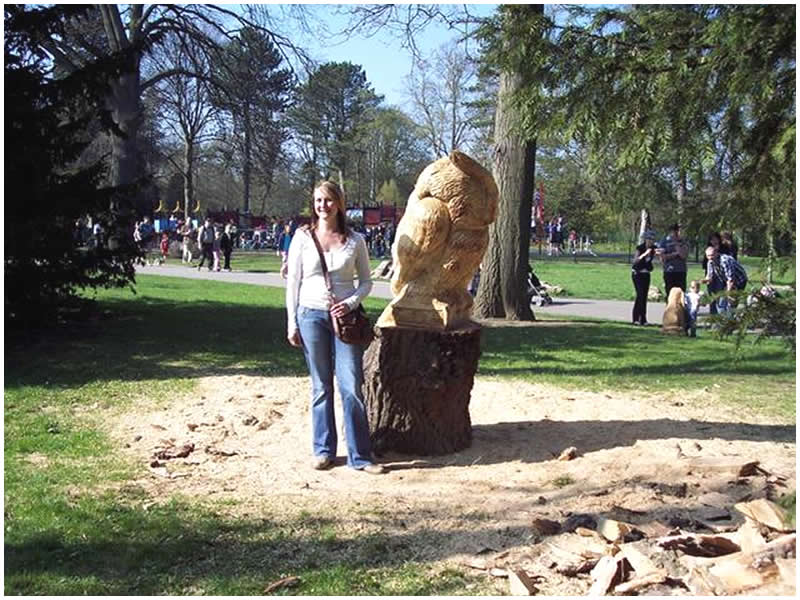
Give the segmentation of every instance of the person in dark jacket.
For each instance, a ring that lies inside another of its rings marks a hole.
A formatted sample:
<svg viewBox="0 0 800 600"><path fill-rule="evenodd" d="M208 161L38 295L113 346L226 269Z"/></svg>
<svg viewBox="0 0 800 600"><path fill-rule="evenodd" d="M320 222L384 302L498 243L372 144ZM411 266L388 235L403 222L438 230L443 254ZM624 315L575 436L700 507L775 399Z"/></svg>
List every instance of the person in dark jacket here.
<svg viewBox="0 0 800 600"><path fill-rule="evenodd" d="M643 234L643 242L636 247L636 253L632 265L632 279L636 294L636 297L633 308L632 325L648 325L646 314L647 300L653 266L652 262L655 255L655 249L654 244L655 236L653 232L648 230Z"/></svg>
<svg viewBox="0 0 800 600"><path fill-rule="evenodd" d="M223 270L230 272L231 271L230 260L234 244L234 236L233 225L229 223L225 227L224 231L221 237L220 246L223 254L224 260Z"/></svg>

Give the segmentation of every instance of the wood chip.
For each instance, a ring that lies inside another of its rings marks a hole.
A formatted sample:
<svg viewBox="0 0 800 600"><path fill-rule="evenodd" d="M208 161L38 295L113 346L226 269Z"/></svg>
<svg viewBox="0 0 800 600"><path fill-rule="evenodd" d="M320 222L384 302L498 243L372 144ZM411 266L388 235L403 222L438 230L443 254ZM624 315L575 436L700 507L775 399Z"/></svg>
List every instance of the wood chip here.
<svg viewBox="0 0 800 600"><path fill-rule="evenodd" d="M577 447L568 447L562 451L558 458L559 461L568 461L573 459L578 456Z"/></svg>
<svg viewBox="0 0 800 600"><path fill-rule="evenodd" d="M614 589L615 594L629 594L630 592L637 591L647 586L662 583L668 578L667 570L659 569L645 575L636 577L626 582L619 584Z"/></svg>
<svg viewBox="0 0 800 600"><path fill-rule="evenodd" d="M188 443L178 448L166 448L159 451L154 454L154 457L162 460L166 460L178 458L184 458L193 452L195 447L193 443Z"/></svg>
<svg viewBox="0 0 800 600"><path fill-rule="evenodd" d="M622 522L611 519L607 519L602 517L598 517L597 522L597 532L611 542L620 542L633 530L633 526Z"/></svg>
<svg viewBox="0 0 800 600"><path fill-rule="evenodd" d="M637 524L636 528L647 536L653 538L668 536L674 529L658 521L650 521L652 522L641 524Z"/></svg>
<svg viewBox="0 0 800 600"><path fill-rule="evenodd" d="M691 556L708 557L716 557L731 554L739 551L740 547L729 537L722 535L709 535L689 533L680 533L682 534L657 539L656 544L664 549L680 551Z"/></svg>
<svg viewBox="0 0 800 600"><path fill-rule="evenodd" d="M587 594L589 596L601 596L606 594L612 586L619 582L622 578L621 569L622 559L617 557L603 556L598 562L591 572L591 576L593 583Z"/></svg>
<svg viewBox="0 0 800 600"><path fill-rule="evenodd" d="M760 529L756 522L746 516L745 522L737 531L737 538L742 552L753 552L761 549L765 546L767 542L761 534Z"/></svg>
<svg viewBox="0 0 800 600"><path fill-rule="evenodd" d="M238 453L237 451L220 449L213 446L208 446L205 448L205 452L212 455L225 457L229 457L237 455Z"/></svg>
<svg viewBox="0 0 800 600"><path fill-rule="evenodd" d="M782 565L786 568L786 563L778 562L788 558L796 564L796 534L792 533L774 540L759 550L752 552L739 552L725 556L704 564L699 563L692 567L689 577L685 580L692 592L698 595L728 595L739 594L762 586L770 582L784 578L780 570Z"/></svg>
<svg viewBox="0 0 800 600"><path fill-rule="evenodd" d="M577 527L574 532L579 535L583 537L587 537L596 538L600 535L594 530L583 527Z"/></svg>
<svg viewBox="0 0 800 600"><path fill-rule="evenodd" d="M481 570L485 570L488 568L488 564L485 559L477 558L468 558L461 561L460 560L460 564L474 569Z"/></svg>
<svg viewBox="0 0 800 600"><path fill-rule="evenodd" d="M783 532L792 530L793 528L787 524L787 515L785 510L775 503L765 499L759 499L748 502L742 502L734 505L734 508L746 516L774 530Z"/></svg>
<svg viewBox="0 0 800 600"><path fill-rule="evenodd" d="M286 587L293 587L297 586L300 582L300 578L295 576L290 576L278 580L272 583L265 588L263 594L269 594L278 589Z"/></svg>
<svg viewBox="0 0 800 600"><path fill-rule="evenodd" d="M659 571L658 567L650 560L648 551L652 549L652 545L649 542L643 541L619 545L619 548L622 555L628 562L636 573L637 577L642 577L651 573Z"/></svg>
<svg viewBox="0 0 800 600"><path fill-rule="evenodd" d="M191 431L195 431L198 427L198 425L194 423L187 423L187 428Z"/></svg>
<svg viewBox="0 0 800 600"><path fill-rule="evenodd" d="M788 584L796 585L796 558L776 558L775 563L778 568L780 578Z"/></svg>
<svg viewBox="0 0 800 600"><path fill-rule="evenodd" d="M689 458L681 460L681 464L689 471L697 473L729 473L738 477L742 477L751 476L757 474L758 470L759 461L744 461L726 457L706 457L704 458Z"/></svg>
<svg viewBox="0 0 800 600"><path fill-rule="evenodd" d="M508 573L509 587L510 595L515 596L528 596L535 595L538 590L537 589L534 582L523 569L514 569Z"/></svg>
<svg viewBox="0 0 800 600"><path fill-rule="evenodd" d="M729 520L727 521L708 521L704 519L695 518L695 522L705 528L715 533L722 533L736 531L737 529L737 525Z"/></svg>
<svg viewBox="0 0 800 600"><path fill-rule="evenodd" d="M557 522L552 520L541 518L534 518L532 522L533 527L540 535L553 535L559 532L562 526Z"/></svg>
<svg viewBox="0 0 800 600"><path fill-rule="evenodd" d="M509 572L504 569L494 567L489 570L489 574L494 577L499 578L505 578L509 577Z"/></svg>

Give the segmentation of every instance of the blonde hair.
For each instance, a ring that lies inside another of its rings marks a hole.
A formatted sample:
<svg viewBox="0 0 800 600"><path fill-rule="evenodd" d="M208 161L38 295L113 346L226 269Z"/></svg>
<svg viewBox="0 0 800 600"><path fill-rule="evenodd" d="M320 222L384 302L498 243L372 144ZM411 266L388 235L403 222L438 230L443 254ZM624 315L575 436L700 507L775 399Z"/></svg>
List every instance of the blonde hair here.
<svg viewBox="0 0 800 600"><path fill-rule="evenodd" d="M341 188L337 183L326 180L319 183L315 186L314 191L323 190L329 198L333 200L338 209L336 217L337 225L337 231L346 237L348 232L346 224L346 213L344 193ZM314 208L314 200L312 195L311 206L311 219L312 227L316 229L318 222L318 217Z"/></svg>
<svg viewBox="0 0 800 600"><path fill-rule="evenodd" d="M690 289L697 288L698 290L700 286L700 282L697 280L692 280L690 283Z"/></svg>

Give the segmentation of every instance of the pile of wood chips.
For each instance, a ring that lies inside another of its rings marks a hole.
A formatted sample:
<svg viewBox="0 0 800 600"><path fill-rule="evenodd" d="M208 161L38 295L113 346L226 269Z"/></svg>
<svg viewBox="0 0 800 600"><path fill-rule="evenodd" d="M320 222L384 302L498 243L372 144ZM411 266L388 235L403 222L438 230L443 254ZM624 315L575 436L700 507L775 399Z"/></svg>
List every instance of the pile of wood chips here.
<svg viewBox="0 0 800 600"><path fill-rule="evenodd" d="M719 506L706 512L706 519L694 520L691 524L696 531L655 520L648 521L646 512L620 508L641 522L636 524L587 514L572 515L563 522L542 518L533 519L532 526L548 550L540 555L537 566L522 568L503 560L509 552L500 553L492 559L476 559L462 563L470 568L483 570L490 576L508 578L510 595L537 595L541 583L553 570L563 576L589 579L588 596L609 595L796 595L796 533L790 514L777 504L765 498L738 502L729 507L722 504L727 498L722 494L713 494L720 500ZM741 474L752 473L758 462L743 464ZM734 522L729 509L736 511L738 517Z"/></svg>

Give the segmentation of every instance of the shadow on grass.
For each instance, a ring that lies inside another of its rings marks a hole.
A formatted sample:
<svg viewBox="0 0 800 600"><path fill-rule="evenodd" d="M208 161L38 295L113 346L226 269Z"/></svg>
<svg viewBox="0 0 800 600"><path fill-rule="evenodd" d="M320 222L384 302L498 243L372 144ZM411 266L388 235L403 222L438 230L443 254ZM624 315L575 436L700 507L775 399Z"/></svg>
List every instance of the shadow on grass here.
<svg viewBox="0 0 800 600"><path fill-rule="evenodd" d="M181 302L146 297L134 299L106 299L99 305L105 311L99 317L46 334L35 341L6 341L6 388L24 385L39 385L46 381L52 386L79 386L90 382L156 380L238 374L284 376L307 374L302 352L289 346L286 340L286 310L271 307L209 301Z"/></svg>
<svg viewBox="0 0 800 600"><path fill-rule="evenodd" d="M5 543L5 594L73 595L82 593L107 595L210 594L261 594L269 583L289 574L302 576L300 587L288 590L290 594L315 593L327 595L360 594L401 594L420 595L464 593L457 580L454 587L437 588L426 568L407 564L411 561L446 558L453 550L443 550L455 532L444 530L422 530L400 533L373 532L354 537L341 535L334 520L299 514L279 522L267 518L229 519L218 515L184 511L173 505L145 509L108 505L77 512L70 517L78 522L107 524L106 529L89 534L89 541L67 540L57 531L31 536L21 543ZM475 525L474 534L501 535L518 540L529 534L528 526L512 531L486 521ZM398 523L398 517L364 513L362 523L382 529L384 524L396 530L414 523ZM389 584L400 585L399 589L382 588L387 578L368 574L376 569L400 569L390 574ZM475 551L467 543L456 551Z"/></svg>

